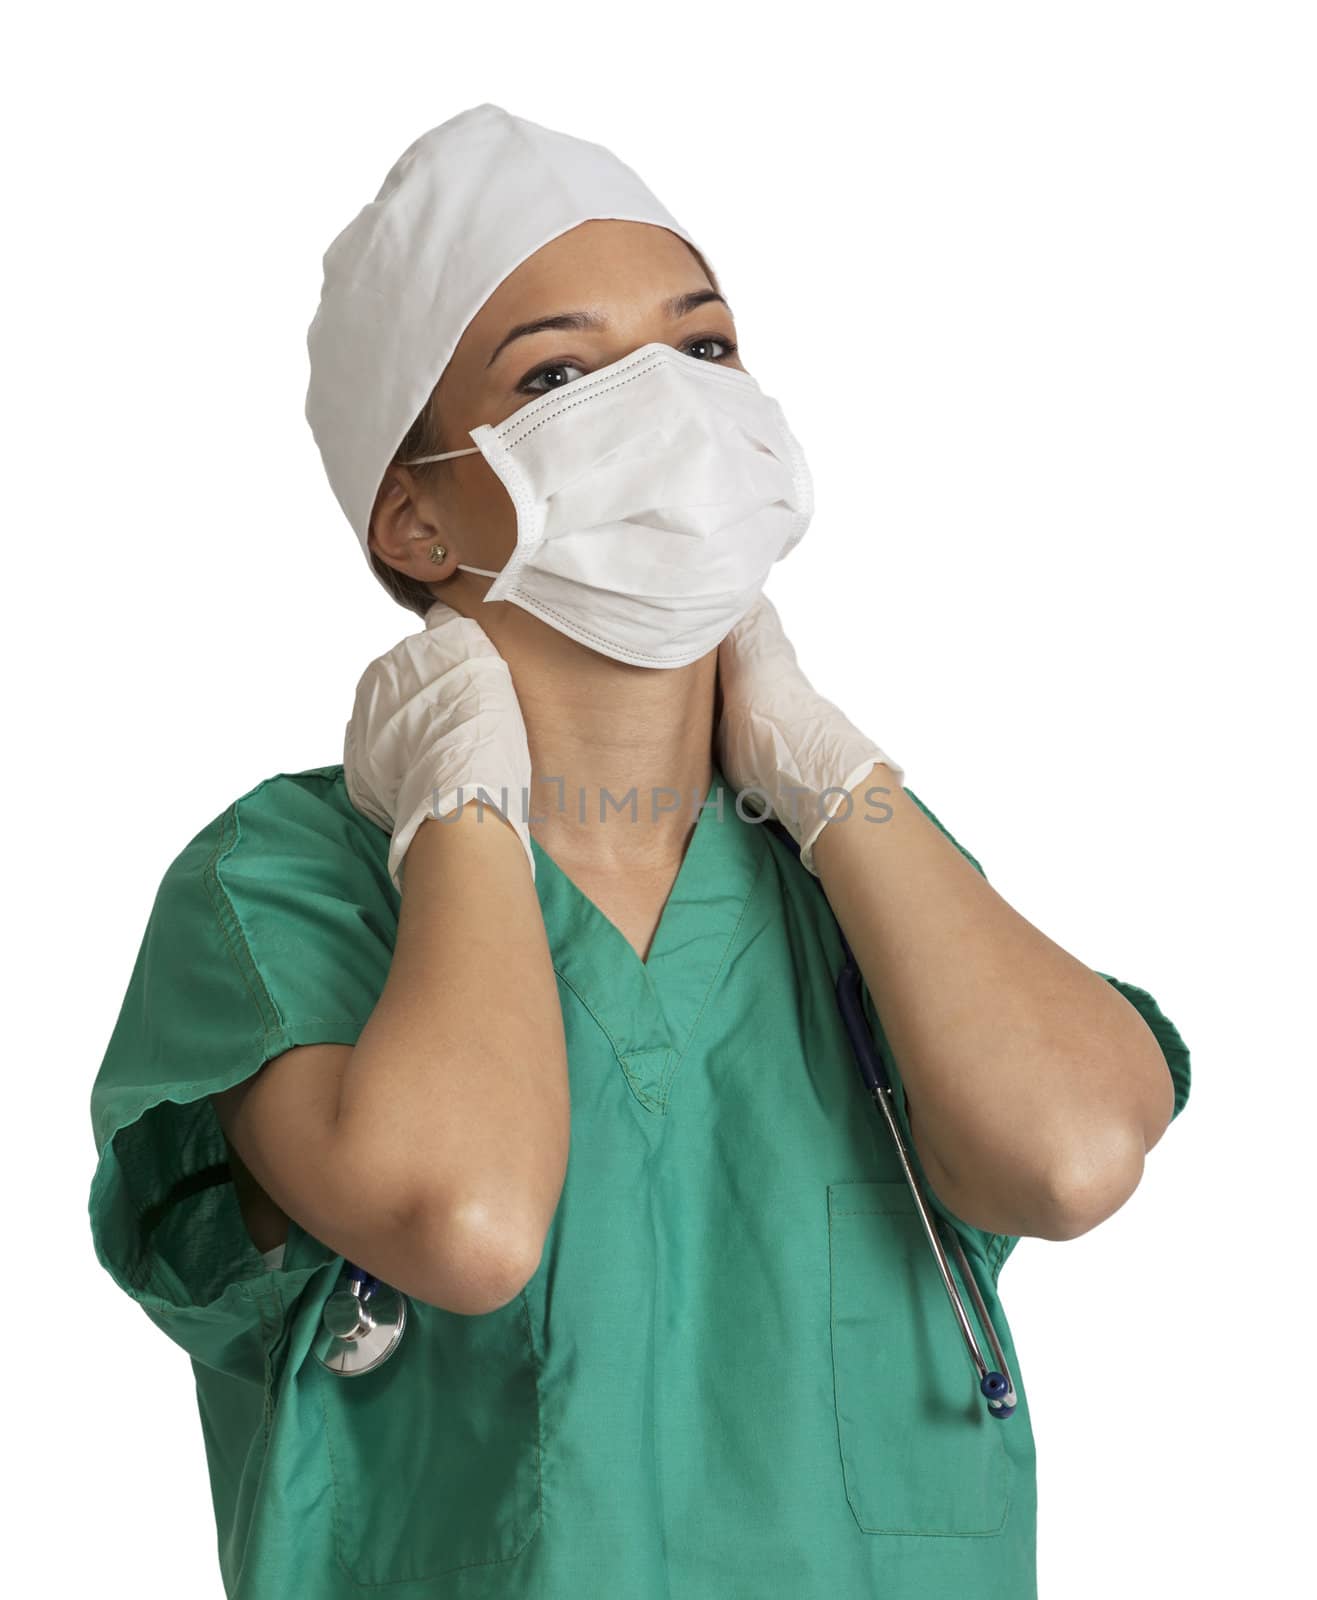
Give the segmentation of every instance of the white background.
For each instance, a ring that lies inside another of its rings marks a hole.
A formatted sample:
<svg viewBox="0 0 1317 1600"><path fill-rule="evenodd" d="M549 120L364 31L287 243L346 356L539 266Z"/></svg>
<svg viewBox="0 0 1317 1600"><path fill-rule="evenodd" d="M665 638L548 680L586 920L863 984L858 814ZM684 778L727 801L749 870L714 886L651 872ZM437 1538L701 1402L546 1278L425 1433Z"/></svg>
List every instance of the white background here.
<svg viewBox="0 0 1317 1600"><path fill-rule="evenodd" d="M11 1590L220 1596L209 1490L189 1363L101 1271L85 1217L94 1156L87 1104L161 873L194 832L264 776L337 761L353 687L366 663L419 623L379 589L331 495L303 415L305 344L325 247L418 133L483 100L614 148L704 245L734 307L745 364L783 404L816 476L815 524L768 584L809 675L904 764L908 779L1023 915L1085 962L1152 990L1192 1050L1194 1091L1128 1204L1100 1229L1066 1244L1023 1240L1001 1277L1039 1442L1039 1589L1045 1600L1300 1591L1311 1490L1313 1334L1300 1312L1316 1259L1306 1200L1312 1094L1311 786L1315 312L1313 12L1301 4L815 5L779 13L720 5L33 7L8 24L4 125L9 906L21 970L12 992L7 1133L9 1457L21 1480L6 1560Z"/></svg>

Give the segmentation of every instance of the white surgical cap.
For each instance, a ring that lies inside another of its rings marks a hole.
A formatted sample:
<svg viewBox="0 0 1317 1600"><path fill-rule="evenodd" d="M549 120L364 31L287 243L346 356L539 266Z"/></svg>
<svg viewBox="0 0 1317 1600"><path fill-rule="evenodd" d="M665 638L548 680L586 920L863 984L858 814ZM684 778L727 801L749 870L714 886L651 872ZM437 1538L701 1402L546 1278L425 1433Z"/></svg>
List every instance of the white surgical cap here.
<svg viewBox="0 0 1317 1600"><path fill-rule="evenodd" d="M375 199L362 208L325 250L320 304L307 332L310 371L305 410L332 488L368 559L369 520L385 469L440 378L466 328L498 285L537 249L586 220L611 218L656 224L695 244L632 169L603 146L537 125L487 102L463 111L417 138L391 166Z"/></svg>

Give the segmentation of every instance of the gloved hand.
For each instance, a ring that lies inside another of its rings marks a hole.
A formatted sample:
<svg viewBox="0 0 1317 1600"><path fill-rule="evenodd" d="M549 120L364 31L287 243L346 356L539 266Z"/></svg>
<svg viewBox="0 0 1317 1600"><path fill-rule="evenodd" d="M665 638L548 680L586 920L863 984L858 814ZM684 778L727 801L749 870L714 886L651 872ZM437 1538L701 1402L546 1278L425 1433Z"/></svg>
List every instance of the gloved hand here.
<svg viewBox="0 0 1317 1600"><path fill-rule="evenodd" d="M411 634L369 665L358 683L352 717L345 728L344 763L346 788L354 807L393 834L387 869L400 892L403 857L425 818L448 815L460 804L475 804L482 788L487 798L482 825L501 826L498 811L520 836L534 879L535 865L527 823L521 819L530 799L531 765L525 725L508 666L481 626L438 599L424 616L425 630Z"/></svg>
<svg viewBox="0 0 1317 1600"><path fill-rule="evenodd" d="M735 790L758 790L766 797L771 810L800 846L800 862L817 877L812 861L814 845L827 824L845 802L840 791L823 796L825 790L848 791L859 783L875 762L883 762L899 780L905 770L851 723L837 706L816 691L801 670L774 605L763 595L719 645L718 671L723 699L716 742L722 773Z"/></svg>

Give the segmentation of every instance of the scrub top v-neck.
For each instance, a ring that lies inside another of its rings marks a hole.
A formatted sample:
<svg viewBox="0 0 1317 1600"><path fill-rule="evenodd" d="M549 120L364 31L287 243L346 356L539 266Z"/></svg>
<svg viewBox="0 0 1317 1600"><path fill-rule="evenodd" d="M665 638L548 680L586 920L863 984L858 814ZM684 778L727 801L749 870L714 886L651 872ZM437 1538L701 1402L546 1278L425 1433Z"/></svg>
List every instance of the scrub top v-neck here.
<svg viewBox="0 0 1317 1600"><path fill-rule="evenodd" d="M337 765L267 778L201 831L166 871L91 1102L99 1159L88 1203L96 1249L108 1272L194 1361L226 1592L234 1600L349 1597L374 1588L396 1596L761 1600L766 1595L1027 1600L1034 1595L1035 1461L1027 1392L996 1282L1015 1239L976 1230L929 1201L957 1230L1007 1351L1021 1404L1008 1424L989 1419L887 1134L861 1087L833 995L841 943L820 886L768 829L741 815L717 769L645 959L536 842L536 886L557 978L568 1050L572 1137L564 1189L535 1276L505 1308L470 1318L414 1301L399 1350L376 1371L345 1380L318 1365L311 1348L342 1259L292 1221L283 1262L271 1266L245 1232L210 1097L293 1044L356 1040L382 990L396 933L398 897L386 871L388 836L354 811ZM1148 992L1108 977L1145 1016L1162 1045L1181 1109L1190 1081L1185 1046ZM904 1097L871 996L865 1002L910 1140Z"/></svg>

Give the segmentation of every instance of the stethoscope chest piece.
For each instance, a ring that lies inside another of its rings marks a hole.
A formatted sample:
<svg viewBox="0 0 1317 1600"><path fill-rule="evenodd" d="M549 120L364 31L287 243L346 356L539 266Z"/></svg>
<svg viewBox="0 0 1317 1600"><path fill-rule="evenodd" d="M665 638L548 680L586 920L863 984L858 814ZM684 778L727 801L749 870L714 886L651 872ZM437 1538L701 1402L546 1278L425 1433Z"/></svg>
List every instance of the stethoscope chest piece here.
<svg viewBox="0 0 1317 1600"><path fill-rule="evenodd" d="M392 1355L402 1337L406 1322L406 1299L394 1289L357 1268L347 1266L348 1285L335 1291L325 1304L321 1327L313 1347L317 1360L329 1370L343 1376L359 1375L376 1369Z"/></svg>

